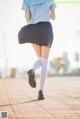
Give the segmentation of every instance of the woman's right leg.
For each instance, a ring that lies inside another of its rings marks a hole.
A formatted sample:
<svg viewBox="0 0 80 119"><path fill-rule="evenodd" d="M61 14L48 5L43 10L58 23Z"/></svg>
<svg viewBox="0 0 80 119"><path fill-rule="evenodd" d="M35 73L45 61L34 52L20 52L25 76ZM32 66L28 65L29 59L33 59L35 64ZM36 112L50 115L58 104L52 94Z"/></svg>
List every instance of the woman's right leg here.
<svg viewBox="0 0 80 119"><path fill-rule="evenodd" d="M46 46L42 46L41 49L41 70L40 83L40 90L42 90L43 91L46 78L47 78L47 73L48 59L50 51L50 48Z"/></svg>
<svg viewBox="0 0 80 119"><path fill-rule="evenodd" d="M46 46L41 46L41 68L40 81L40 87L38 96L38 100L40 100L44 99L44 95L43 92L45 81L47 77L47 73L48 59L50 50L51 49Z"/></svg>

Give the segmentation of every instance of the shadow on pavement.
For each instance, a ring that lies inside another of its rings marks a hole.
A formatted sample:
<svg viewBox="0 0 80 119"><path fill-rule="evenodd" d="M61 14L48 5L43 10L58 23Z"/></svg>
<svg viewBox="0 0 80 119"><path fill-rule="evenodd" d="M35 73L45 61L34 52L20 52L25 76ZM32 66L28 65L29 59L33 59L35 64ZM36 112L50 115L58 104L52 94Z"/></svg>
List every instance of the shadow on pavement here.
<svg viewBox="0 0 80 119"><path fill-rule="evenodd" d="M34 99L32 100L27 101L16 103L12 103L0 105L0 107L9 106L13 105L17 105L22 104L35 102L39 101L43 101L42 100Z"/></svg>

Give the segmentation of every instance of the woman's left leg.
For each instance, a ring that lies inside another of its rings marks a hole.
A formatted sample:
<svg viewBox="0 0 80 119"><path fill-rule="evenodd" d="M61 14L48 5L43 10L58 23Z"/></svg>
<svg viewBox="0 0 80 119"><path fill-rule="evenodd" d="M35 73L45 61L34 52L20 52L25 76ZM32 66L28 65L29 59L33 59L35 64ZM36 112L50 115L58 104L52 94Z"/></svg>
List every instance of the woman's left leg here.
<svg viewBox="0 0 80 119"><path fill-rule="evenodd" d="M40 68L41 64L41 59L40 61L41 53L41 46L40 46L36 44L32 44L33 47L38 58L37 61L34 62L32 69L31 69L28 71L29 81L30 86L34 88L36 87L36 82L35 71Z"/></svg>
<svg viewBox="0 0 80 119"><path fill-rule="evenodd" d="M41 53L41 46L36 44L32 44L32 45L37 57L37 59L34 63L32 68L35 72L39 67L40 69L41 63L41 59L40 61Z"/></svg>

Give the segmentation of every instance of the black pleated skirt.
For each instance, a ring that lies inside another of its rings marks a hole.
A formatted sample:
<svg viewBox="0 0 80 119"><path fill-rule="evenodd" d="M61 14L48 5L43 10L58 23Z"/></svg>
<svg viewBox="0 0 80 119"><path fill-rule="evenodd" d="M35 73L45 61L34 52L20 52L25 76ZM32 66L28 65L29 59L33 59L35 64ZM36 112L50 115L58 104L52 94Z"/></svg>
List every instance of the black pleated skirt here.
<svg viewBox="0 0 80 119"><path fill-rule="evenodd" d="M28 43L32 43L37 44L41 46L46 46L51 47L53 40L53 33L52 26L50 22L40 22L36 24L30 24L22 27L19 32L18 35L18 40L20 44Z"/></svg>

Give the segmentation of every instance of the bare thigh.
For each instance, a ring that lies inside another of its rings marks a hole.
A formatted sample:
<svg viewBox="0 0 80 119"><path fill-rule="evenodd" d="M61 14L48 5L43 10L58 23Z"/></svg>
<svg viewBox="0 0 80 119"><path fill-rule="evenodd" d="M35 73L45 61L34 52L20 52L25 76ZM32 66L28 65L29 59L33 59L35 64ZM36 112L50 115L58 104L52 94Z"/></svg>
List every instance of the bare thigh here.
<svg viewBox="0 0 80 119"><path fill-rule="evenodd" d="M34 50L37 56L37 57L41 57L41 46L36 44L32 44Z"/></svg>
<svg viewBox="0 0 80 119"><path fill-rule="evenodd" d="M45 59L49 57L50 49L49 47L45 46L41 46L41 58L44 58Z"/></svg>
<svg viewBox="0 0 80 119"><path fill-rule="evenodd" d="M49 57L50 49L49 47L45 46L41 46L36 44L32 44L34 50L37 56L37 57L44 58L45 59Z"/></svg>

